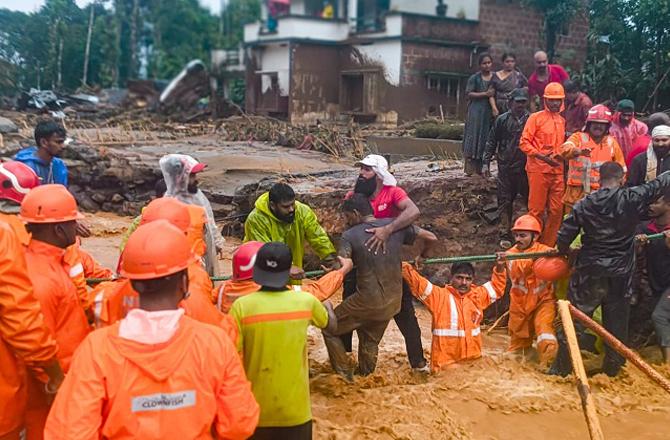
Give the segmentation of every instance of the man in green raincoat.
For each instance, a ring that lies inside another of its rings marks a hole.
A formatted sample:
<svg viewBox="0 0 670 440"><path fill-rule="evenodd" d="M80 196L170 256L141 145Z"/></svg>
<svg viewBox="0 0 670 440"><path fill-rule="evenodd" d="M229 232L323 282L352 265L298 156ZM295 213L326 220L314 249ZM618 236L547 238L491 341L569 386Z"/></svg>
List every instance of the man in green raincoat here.
<svg viewBox="0 0 670 440"><path fill-rule="evenodd" d="M300 279L304 277L303 265L304 249L305 242L309 243L314 252L328 265L337 261L335 248L311 208L305 204L295 200L295 192L290 186L284 183L276 183L271 187L270 191L261 195L255 202L255 208L249 215L245 223L245 234L244 241L277 242L285 243L290 249L292 253L293 263L291 274L291 279Z"/></svg>

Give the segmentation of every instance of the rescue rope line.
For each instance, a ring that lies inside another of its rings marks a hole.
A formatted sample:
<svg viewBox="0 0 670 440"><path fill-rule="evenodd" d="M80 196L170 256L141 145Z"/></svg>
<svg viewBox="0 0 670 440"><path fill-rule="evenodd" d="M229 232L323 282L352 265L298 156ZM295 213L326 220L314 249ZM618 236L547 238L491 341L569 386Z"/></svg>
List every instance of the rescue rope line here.
<svg viewBox="0 0 670 440"><path fill-rule="evenodd" d="M470 262L470 263L481 262L494 262L497 258L496 254L489 254L487 255L461 256L457 257L440 257L424 259L421 263L426 265L439 264L448 264ZM520 253L507 255L505 259L509 260L532 259L557 255L556 251L547 251L543 252ZM115 278L86 278L87 284L96 284L108 281L113 281ZM326 274L324 270L306 271L305 278L313 278ZM652 234L646 235L648 241L665 238L665 233ZM232 276L223 276L221 277L209 277L213 282L230 280Z"/></svg>

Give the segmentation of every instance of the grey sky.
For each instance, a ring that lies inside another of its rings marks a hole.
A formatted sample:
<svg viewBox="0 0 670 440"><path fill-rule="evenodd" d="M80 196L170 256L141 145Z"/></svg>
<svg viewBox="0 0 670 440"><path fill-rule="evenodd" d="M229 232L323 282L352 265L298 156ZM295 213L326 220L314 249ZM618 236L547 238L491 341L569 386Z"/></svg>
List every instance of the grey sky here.
<svg viewBox="0 0 670 440"><path fill-rule="evenodd" d="M27 12L31 12L37 10L44 2L44 0L0 0L0 8L5 8ZM209 8L213 12L218 14L220 7L220 0L198 0L201 4ZM91 0L76 0L76 2L79 6L83 6L91 2Z"/></svg>

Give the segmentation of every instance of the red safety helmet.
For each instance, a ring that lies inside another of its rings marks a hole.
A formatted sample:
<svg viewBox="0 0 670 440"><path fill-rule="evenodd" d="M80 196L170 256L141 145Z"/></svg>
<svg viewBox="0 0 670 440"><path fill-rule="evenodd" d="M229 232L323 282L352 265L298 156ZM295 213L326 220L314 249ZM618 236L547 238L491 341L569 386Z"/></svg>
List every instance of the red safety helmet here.
<svg viewBox="0 0 670 440"><path fill-rule="evenodd" d="M233 275L232 279L236 281L251 279L253 274L253 269L258 251L265 244L257 241L250 241L240 246L233 254L232 261L233 271Z"/></svg>
<svg viewBox="0 0 670 440"><path fill-rule="evenodd" d="M0 199L10 200L20 204L31 189L39 185L40 181L38 176L29 166L17 161L8 161L10 162L0 163Z"/></svg>
<svg viewBox="0 0 670 440"><path fill-rule="evenodd" d="M591 122L596 122L609 124L612 120L612 112L605 105L599 104L594 106L589 110L587 114L586 123Z"/></svg>
<svg viewBox="0 0 670 440"><path fill-rule="evenodd" d="M533 272L537 278L543 281L553 282L565 277L569 272L570 267L568 261L565 257L557 256L555 257L543 257L536 260L533 265Z"/></svg>
<svg viewBox="0 0 670 440"><path fill-rule="evenodd" d="M540 222L532 215L527 214L519 217L515 222L511 230L514 231L528 231L540 234L542 230Z"/></svg>

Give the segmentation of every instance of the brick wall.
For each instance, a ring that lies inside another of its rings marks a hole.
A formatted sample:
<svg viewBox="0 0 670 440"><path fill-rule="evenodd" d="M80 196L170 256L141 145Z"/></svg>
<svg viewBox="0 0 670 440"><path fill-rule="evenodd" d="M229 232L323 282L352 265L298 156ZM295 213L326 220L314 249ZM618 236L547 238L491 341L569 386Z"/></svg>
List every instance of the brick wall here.
<svg viewBox="0 0 670 440"><path fill-rule="evenodd" d="M498 0L480 0L480 33L484 42L490 45L489 50L493 56L496 68L500 67L500 58L505 51L510 51L516 54L519 67L528 76L533 70L533 55L535 51L544 49L543 24L542 16L533 8L523 6L519 0L512 0L505 2ZM587 47L588 19L585 11L575 18L569 27L567 35L558 37L557 54L557 63L577 69L581 68L585 60Z"/></svg>

